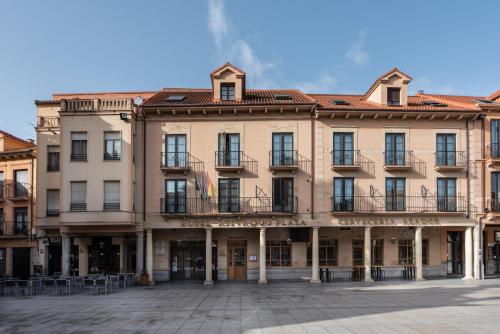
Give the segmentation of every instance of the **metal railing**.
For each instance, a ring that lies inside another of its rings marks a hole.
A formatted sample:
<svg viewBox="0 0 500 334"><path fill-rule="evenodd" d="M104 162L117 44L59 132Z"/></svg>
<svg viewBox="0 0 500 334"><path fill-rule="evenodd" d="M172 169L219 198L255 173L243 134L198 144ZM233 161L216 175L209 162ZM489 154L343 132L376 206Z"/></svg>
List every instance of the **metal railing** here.
<svg viewBox="0 0 500 334"><path fill-rule="evenodd" d="M494 159L499 159L500 157L500 143L492 143L487 145L487 157Z"/></svg>
<svg viewBox="0 0 500 334"><path fill-rule="evenodd" d="M272 197L227 197L221 202L217 199L188 198L180 196L168 196L161 199L161 214L184 214L188 215L205 214L234 213L252 214L279 213L297 213L298 205L298 198L295 196L291 196L286 200L278 202L274 201Z"/></svg>
<svg viewBox="0 0 500 334"><path fill-rule="evenodd" d="M432 212L466 212L467 208L466 196L428 196L424 197L420 195L400 196L384 196L357 195L348 197L336 196L332 197L331 212L359 212L363 213L390 212L396 211L421 213Z"/></svg>
<svg viewBox="0 0 500 334"><path fill-rule="evenodd" d="M28 225L29 225L27 221L16 221L15 223L14 221L13 231L14 235L28 235Z"/></svg>
<svg viewBox="0 0 500 334"><path fill-rule="evenodd" d="M47 165L47 171L59 171L60 167L60 162L59 157L60 159L60 153L58 152L53 152L55 153L50 153L56 155L57 153L57 159L53 158L48 160Z"/></svg>
<svg viewBox="0 0 500 334"><path fill-rule="evenodd" d="M163 168L189 168L190 166L191 155L187 152L161 152L161 156L160 167Z"/></svg>
<svg viewBox="0 0 500 334"><path fill-rule="evenodd" d="M0 181L0 201L4 200L5 192L5 186L3 181Z"/></svg>
<svg viewBox="0 0 500 334"><path fill-rule="evenodd" d="M121 159L121 155L120 152L105 152L103 155L103 159L106 160L119 160Z"/></svg>
<svg viewBox="0 0 500 334"><path fill-rule="evenodd" d="M487 199L487 207L488 211L493 212L500 212L500 198L490 198L492 199Z"/></svg>
<svg viewBox="0 0 500 334"><path fill-rule="evenodd" d="M241 166L243 158L243 152L241 151L216 151L215 154L215 163L216 167L236 167Z"/></svg>
<svg viewBox="0 0 500 334"><path fill-rule="evenodd" d="M128 98L118 98L114 99L65 99L61 100L61 111L63 112L67 111L72 112L81 112L104 111L129 111L133 109L133 103L132 99Z"/></svg>
<svg viewBox="0 0 500 334"><path fill-rule="evenodd" d="M60 126L60 118L56 116L39 116L38 119L37 126L41 128L45 127L48 128L56 127L56 128Z"/></svg>
<svg viewBox="0 0 500 334"><path fill-rule="evenodd" d="M392 166L411 167L413 164L413 160L414 160L412 151L404 150L387 150L389 151L384 151L384 165L387 166Z"/></svg>
<svg viewBox="0 0 500 334"><path fill-rule="evenodd" d="M72 153L71 156L71 161L87 161L87 156L86 152L85 154L80 154Z"/></svg>
<svg viewBox="0 0 500 334"><path fill-rule="evenodd" d="M59 210L57 209L47 209L46 212L46 216L49 217L54 217L59 216Z"/></svg>
<svg viewBox="0 0 500 334"><path fill-rule="evenodd" d="M359 165L360 161L359 157L360 151L358 150L334 150L331 152L332 160L332 166L354 166Z"/></svg>
<svg viewBox="0 0 500 334"><path fill-rule="evenodd" d="M5 193L6 191L5 197L8 198L12 199L17 198L27 198L31 195L30 194L29 190L30 186L28 183L22 182L13 182L5 184Z"/></svg>
<svg viewBox="0 0 500 334"><path fill-rule="evenodd" d="M106 211L120 211L120 203L104 203L103 206L103 210Z"/></svg>
<svg viewBox="0 0 500 334"><path fill-rule="evenodd" d="M298 163L298 151L296 150L273 150L269 152L269 162L271 167L279 167L296 166Z"/></svg>
<svg viewBox="0 0 500 334"><path fill-rule="evenodd" d="M87 211L87 204L85 203L70 203L70 211L77 212L82 212Z"/></svg>
<svg viewBox="0 0 500 334"><path fill-rule="evenodd" d="M435 154L435 166L442 167L465 167L465 151L437 151Z"/></svg>

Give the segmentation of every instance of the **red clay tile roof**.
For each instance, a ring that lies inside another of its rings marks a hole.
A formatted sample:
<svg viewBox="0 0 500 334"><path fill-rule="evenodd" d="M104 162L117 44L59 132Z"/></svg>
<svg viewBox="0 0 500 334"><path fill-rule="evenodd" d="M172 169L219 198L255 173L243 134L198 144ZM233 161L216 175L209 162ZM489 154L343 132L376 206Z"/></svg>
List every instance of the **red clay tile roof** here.
<svg viewBox="0 0 500 334"><path fill-rule="evenodd" d="M247 89L243 101L213 101L213 89L199 89L177 88L165 88L165 89L146 100L143 106L147 107L150 106L210 106L251 105L286 105L307 104L311 105L315 104L314 100L309 97L305 94L298 90L290 89L263 90ZM176 95L186 96L181 102L167 102L167 97ZM274 95L285 95L289 95L293 98L290 100L276 100Z"/></svg>
<svg viewBox="0 0 500 334"><path fill-rule="evenodd" d="M350 95L328 94L307 94L312 98L318 102L318 109L341 110L366 111L447 111L478 111L479 109L473 100L481 97L461 96L434 95L428 94L420 94L416 96L408 96L408 106L389 106L363 100L364 95ZM433 101L447 104L447 106L432 106L423 104L424 101ZM338 105L333 103L332 100L343 100L349 103L349 105Z"/></svg>
<svg viewBox="0 0 500 334"><path fill-rule="evenodd" d="M36 144L26 140L20 138L5 131L1 130L0 129L0 134L3 134L4 137L7 137L11 139L12 140L16 141L27 148L32 148L36 147Z"/></svg>
<svg viewBox="0 0 500 334"><path fill-rule="evenodd" d="M245 75L246 73L242 70L231 63L230 62L226 62L226 63L220 66L211 72L211 76L219 71L225 67L228 66L239 72L240 72Z"/></svg>
<svg viewBox="0 0 500 334"><path fill-rule="evenodd" d="M494 101L498 100L500 100L500 90L498 90L496 91L487 97L486 98L486 99ZM497 101L499 102L500 102L500 101Z"/></svg>

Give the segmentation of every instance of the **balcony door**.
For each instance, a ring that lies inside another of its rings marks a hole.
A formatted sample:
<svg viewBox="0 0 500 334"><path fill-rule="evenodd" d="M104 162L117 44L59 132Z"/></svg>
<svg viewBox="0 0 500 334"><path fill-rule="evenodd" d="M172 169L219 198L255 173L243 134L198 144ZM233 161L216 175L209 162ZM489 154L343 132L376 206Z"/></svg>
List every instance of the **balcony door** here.
<svg viewBox="0 0 500 334"><path fill-rule="evenodd" d="M165 163L167 167L187 167L186 146L186 135L182 134L173 134L171 135L165 135L165 150L166 154L165 159Z"/></svg>
<svg viewBox="0 0 500 334"><path fill-rule="evenodd" d="M294 185L293 178L273 178L273 212L294 212Z"/></svg>
<svg viewBox="0 0 500 334"><path fill-rule="evenodd" d="M333 133L333 165L353 165L354 161L353 133Z"/></svg>
<svg viewBox="0 0 500 334"><path fill-rule="evenodd" d="M272 162L274 166L286 166L294 164L293 153L293 133L273 133L272 154Z"/></svg>
<svg viewBox="0 0 500 334"><path fill-rule="evenodd" d="M457 211L456 184L456 178L437 178L437 189L438 211L445 211L443 212L452 211Z"/></svg>
<svg viewBox="0 0 500 334"><path fill-rule="evenodd" d="M219 212L223 213L228 212L240 212L240 179L219 179Z"/></svg>
<svg viewBox="0 0 500 334"><path fill-rule="evenodd" d="M405 178L394 177L386 178L386 211L405 211L405 192L406 194L405 187Z"/></svg>
<svg viewBox="0 0 500 334"><path fill-rule="evenodd" d="M499 211L500 209L500 172L492 172L491 175L491 210L494 211Z"/></svg>
<svg viewBox="0 0 500 334"><path fill-rule="evenodd" d="M354 178L334 178L334 192L333 211L353 211L354 207L353 201L354 201Z"/></svg>
<svg viewBox="0 0 500 334"><path fill-rule="evenodd" d="M218 164L221 166L240 166L240 135L236 133L220 133L218 140Z"/></svg>
<svg viewBox="0 0 500 334"><path fill-rule="evenodd" d="M165 213L186 213L186 180L165 180L165 193L166 197L165 204Z"/></svg>
<svg viewBox="0 0 500 334"><path fill-rule="evenodd" d="M456 134L437 134L436 139L436 160L438 166L456 166Z"/></svg>
<svg viewBox="0 0 500 334"><path fill-rule="evenodd" d="M385 139L385 164L388 166L401 166L405 165L405 134L401 133L387 133Z"/></svg>
<svg viewBox="0 0 500 334"><path fill-rule="evenodd" d="M496 158L500 157L500 120L492 120L490 124L491 124L490 134L491 154L491 158Z"/></svg>
<svg viewBox="0 0 500 334"><path fill-rule="evenodd" d="M26 197L28 193L28 170L16 170L15 172L14 170L15 185L15 189L14 191L15 197Z"/></svg>

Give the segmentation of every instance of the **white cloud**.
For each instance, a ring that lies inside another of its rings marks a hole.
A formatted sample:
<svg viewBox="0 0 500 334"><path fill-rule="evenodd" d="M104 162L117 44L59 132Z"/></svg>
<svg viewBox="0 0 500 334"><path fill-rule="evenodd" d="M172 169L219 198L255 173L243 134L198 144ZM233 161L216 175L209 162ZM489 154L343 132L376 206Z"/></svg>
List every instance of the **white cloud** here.
<svg viewBox="0 0 500 334"><path fill-rule="evenodd" d="M337 77L330 71L323 71L320 75L316 80L312 81L308 81L302 82L296 85L296 88L301 90L307 93L333 93L333 90L336 85L338 81Z"/></svg>
<svg viewBox="0 0 500 334"><path fill-rule="evenodd" d="M350 48L345 55L346 58L349 59L358 65L363 65L367 63L369 58L368 53L364 50L364 46L367 34L367 30L364 30L359 32L358 38L352 43Z"/></svg>
<svg viewBox="0 0 500 334"><path fill-rule="evenodd" d="M217 60L221 63L228 61L233 62L248 74L250 83L259 88L268 88L272 86L276 86L276 81L272 78L276 77L276 61L263 61L256 53L249 43L249 42L240 37L236 34L230 19L226 13L224 0L208 0L208 4L209 8L208 13L209 24L208 25L212 35L214 43L217 48Z"/></svg>
<svg viewBox="0 0 500 334"><path fill-rule="evenodd" d="M209 19L209 28L213 36L217 48L222 48L222 41L226 38L229 33L229 29L230 25L225 12L224 0L209 0L208 4L209 6L209 13L208 11Z"/></svg>

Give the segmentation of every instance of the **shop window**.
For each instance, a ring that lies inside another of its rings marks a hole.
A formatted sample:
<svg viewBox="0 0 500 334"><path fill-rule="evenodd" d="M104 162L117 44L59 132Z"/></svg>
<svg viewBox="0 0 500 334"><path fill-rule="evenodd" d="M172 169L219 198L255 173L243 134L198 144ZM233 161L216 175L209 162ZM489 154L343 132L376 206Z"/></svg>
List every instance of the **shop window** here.
<svg viewBox="0 0 500 334"><path fill-rule="evenodd" d="M353 255L353 266L362 266L363 264L364 244L364 240L357 239L352 241Z"/></svg>
<svg viewBox="0 0 500 334"><path fill-rule="evenodd" d="M338 240L334 239L320 239L319 242L319 266L336 266L338 262ZM307 263L310 267L312 264L312 246L307 248Z"/></svg>
<svg viewBox="0 0 500 334"><path fill-rule="evenodd" d="M287 241L281 240L270 240L266 242L266 262L267 266L276 267L287 267L291 265L291 245Z"/></svg>
<svg viewBox="0 0 500 334"><path fill-rule="evenodd" d="M412 239L402 239L398 240L398 263L401 265L413 265L414 263L414 240Z"/></svg>

